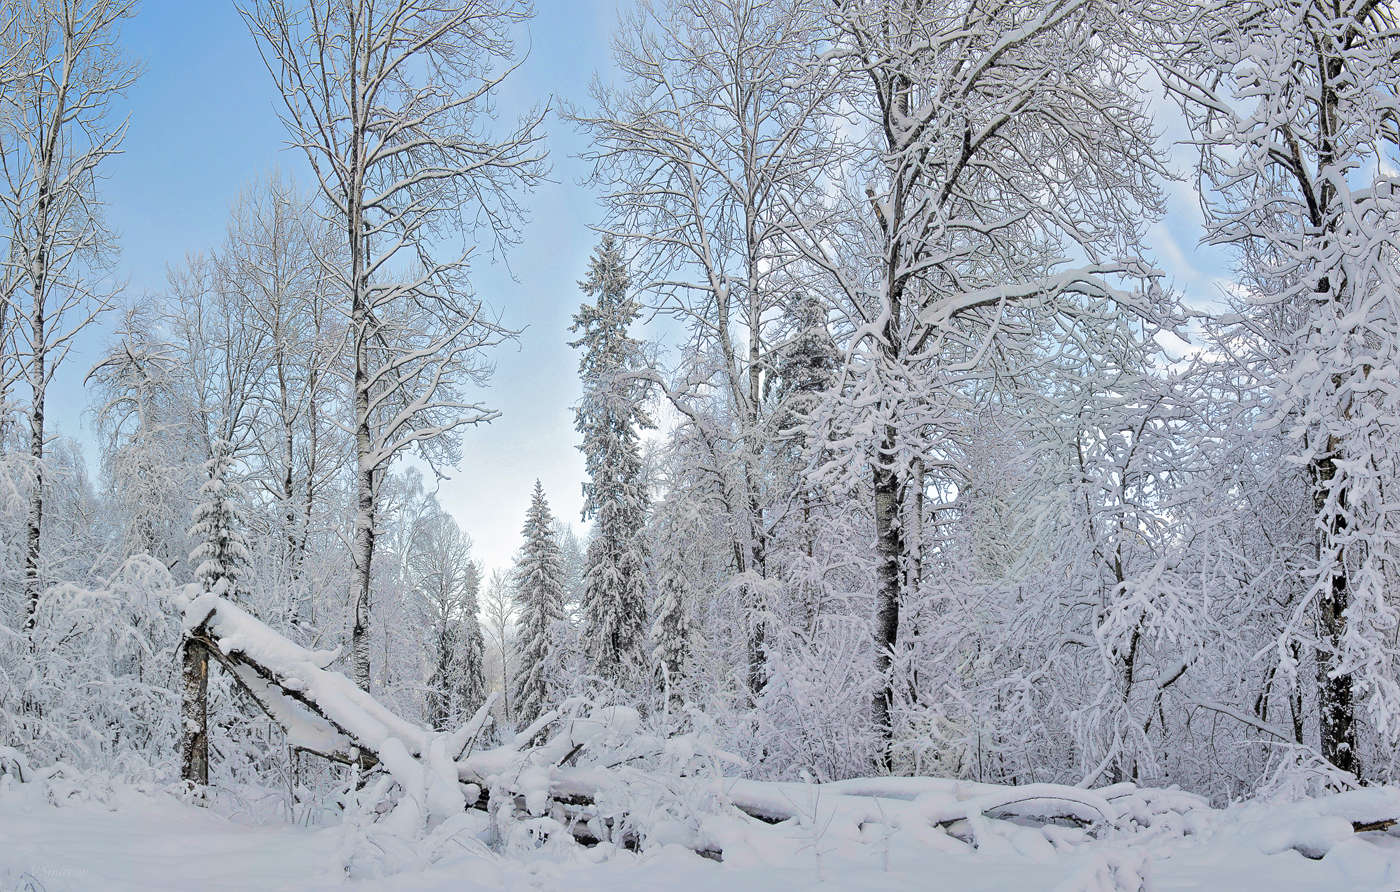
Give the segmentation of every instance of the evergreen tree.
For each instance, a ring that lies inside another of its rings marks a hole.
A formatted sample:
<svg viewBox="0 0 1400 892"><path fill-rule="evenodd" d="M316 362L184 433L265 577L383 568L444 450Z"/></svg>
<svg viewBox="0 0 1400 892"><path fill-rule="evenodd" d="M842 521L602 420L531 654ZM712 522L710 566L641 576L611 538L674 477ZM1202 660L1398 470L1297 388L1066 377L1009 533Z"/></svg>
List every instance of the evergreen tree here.
<svg viewBox="0 0 1400 892"><path fill-rule="evenodd" d="M669 687L672 699L679 700L678 686L682 680L688 658L690 626L685 600L685 590L681 562L675 559L678 555L673 549L668 551L658 570L657 595L652 631L652 662L663 675L663 681Z"/></svg>
<svg viewBox="0 0 1400 892"><path fill-rule="evenodd" d="M584 349L579 368L585 391L574 416L589 479L584 485L584 519L597 518L587 553L582 611L585 628L583 640L588 665L594 673L615 683L634 676L632 670L643 665L646 612L645 546L642 531L648 507L638 433L652 424L644 408L645 384L629 374L640 366L640 344L628 335L628 327L639 315L639 306L627 296L630 283L620 249L612 236L605 235L590 262L588 278L579 285L585 294L596 298L596 304L582 304L571 328L581 336L570 345Z"/></svg>
<svg viewBox="0 0 1400 892"><path fill-rule="evenodd" d="M203 591L234 599L238 597L240 576L250 563L250 556L241 532L235 501L235 491L229 479L232 463L232 451L227 441L219 440L212 445L212 454L206 463L207 480L200 488L200 501L195 509L189 535L196 543L189 557Z"/></svg>
<svg viewBox="0 0 1400 892"><path fill-rule="evenodd" d="M533 721L560 692L560 669L559 626L563 618L563 572L561 554L554 530L552 517L540 482L536 480L531 503L522 531L524 542L515 570L514 593L519 619L519 667L514 678L513 708L522 725Z"/></svg>
<svg viewBox="0 0 1400 892"><path fill-rule="evenodd" d="M774 419L773 436L792 444L795 450L800 450L807 438L804 425L816 404L835 378L840 365L840 356L828 327L826 306L818 297L803 292L786 308L788 341L776 354L774 364L776 373L765 381L767 397L772 406Z"/></svg>
<svg viewBox="0 0 1400 892"><path fill-rule="evenodd" d="M460 660L457 675L458 691L462 708L461 719L470 717L485 699L487 692L485 673L485 641L479 618L479 606L478 599L481 575L480 567L475 561L468 565L463 594L463 610L459 627L460 646L457 651Z"/></svg>
<svg viewBox="0 0 1400 892"><path fill-rule="evenodd" d="M480 569L471 558L471 539L462 533L454 520L429 495L430 507L415 525L407 564L422 606L424 626L423 633L427 659L431 668L426 685L427 718L434 727L442 729L453 727L472 714L485 697L484 662L484 640L477 616Z"/></svg>

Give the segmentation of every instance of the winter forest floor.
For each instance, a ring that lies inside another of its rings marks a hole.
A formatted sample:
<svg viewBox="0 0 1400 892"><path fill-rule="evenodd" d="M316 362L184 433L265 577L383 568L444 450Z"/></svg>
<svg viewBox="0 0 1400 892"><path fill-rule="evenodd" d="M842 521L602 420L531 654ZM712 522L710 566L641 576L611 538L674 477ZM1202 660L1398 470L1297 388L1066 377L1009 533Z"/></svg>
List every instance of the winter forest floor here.
<svg viewBox="0 0 1400 892"><path fill-rule="evenodd" d="M891 845L883 839L834 840L806 831L780 845L733 853L721 865L673 845L640 855L604 847L547 849L521 855L500 856L467 837L460 854L386 876L355 876L354 840L348 826L308 828L284 824L248 825L188 804L167 793L119 787L101 798L55 805L37 784L0 788L0 890L185 890L377 888L410 889L572 890L667 889L686 892L797 889L907 890L911 889L1018 890L1152 889L1385 890L1400 888L1400 836L1374 831L1338 837L1317 814L1316 803L1239 806L1210 814L1196 834L1109 839L1060 853L988 845L963 853L940 851L938 846ZM1289 844L1328 850L1321 859L1310 859L1292 847L1267 855L1265 851ZM1400 790L1367 791L1367 795L1400 799Z"/></svg>

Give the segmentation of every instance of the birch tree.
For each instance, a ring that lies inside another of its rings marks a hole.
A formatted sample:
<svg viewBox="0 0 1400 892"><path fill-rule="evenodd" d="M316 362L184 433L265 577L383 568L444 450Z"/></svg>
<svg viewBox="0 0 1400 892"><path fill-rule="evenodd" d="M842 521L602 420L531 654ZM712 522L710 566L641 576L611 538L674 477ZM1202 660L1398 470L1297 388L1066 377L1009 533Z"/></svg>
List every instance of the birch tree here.
<svg viewBox="0 0 1400 892"><path fill-rule="evenodd" d="M345 254L315 210L313 202L276 174L244 191L233 209L225 242L211 258L218 284L241 315L236 327L261 332L263 346L250 387L253 404L245 450L258 469L256 485L277 504L279 571L294 582L300 575L317 498L326 483L328 432L323 418L336 412L336 352L343 329L335 313L337 298L327 267Z"/></svg>
<svg viewBox="0 0 1400 892"><path fill-rule="evenodd" d="M10 395L19 375L15 358L15 347L11 333L15 325L12 303L20 281L20 265L14 261L13 253L16 249L13 227L0 226L0 304L0 451L7 451L11 421ZM19 18L18 9L0 14L0 105L10 105L9 92L19 79L20 71L19 59L26 53L28 41L18 29Z"/></svg>
<svg viewBox="0 0 1400 892"><path fill-rule="evenodd" d="M186 525L179 522L195 499L202 480L202 434L196 431L178 352L162 334L162 315L155 303L143 301L123 310L110 347L84 380L94 388L97 399L93 407L102 444L102 463L115 542L119 555L150 554L173 570L188 557Z"/></svg>
<svg viewBox="0 0 1400 892"><path fill-rule="evenodd" d="M26 0L15 7L12 24L1 32L0 56L15 76L0 94L0 174L3 180L0 202L9 236L4 283L13 328L10 334L29 399L27 414L32 479L25 537L24 586L31 629L43 582L41 565L45 483L44 462L47 389L76 336L109 304L113 291L106 267L116 249L101 217L98 172L120 148L127 126L112 119L113 102L136 80L137 68L122 57L118 41L121 22L133 12L132 0Z"/></svg>
<svg viewBox="0 0 1400 892"><path fill-rule="evenodd" d="M451 516L434 504L414 526L408 565L427 625L428 634L424 647L430 669L427 684L426 718L432 727L442 729L459 726L485 698L484 639L478 616L479 568L471 558L471 539L462 533Z"/></svg>
<svg viewBox="0 0 1400 892"><path fill-rule="evenodd" d="M500 726L508 726L513 716L511 690L512 665L514 654L512 632L514 624L514 615L510 582L507 574L499 570L493 570L486 586L482 600L483 615L491 642L496 649L500 664L499 682L501 695Z"/></svg>
<svg viewBox="0 0 1400 892"><path fill-rule="evenodd" d="M367 689L370 682L370 610L377 485L388 465L410 448L432 463L453 463L461 427L490 421L496 413L471 397L468 386L484 381L489 372L481 351L510 334L467 287L466 276L474 244L454 253L447 247L454 226L466 234L489 232L498 247L510 241L523 215L517 197L545 175L539 128L544 111L533 111L502 136L490 133L494 100L503 81L516 67L510 29L528 19L529 7L509 0L315 0L262 0L238 6L283 97L290 142L306 154L325 203L328 222L345 235L346 260L329 269L347 300L351 412L344 425L354 439L356 504L351 547L356 578L352 599L351 659L355 681Z"/></svg>

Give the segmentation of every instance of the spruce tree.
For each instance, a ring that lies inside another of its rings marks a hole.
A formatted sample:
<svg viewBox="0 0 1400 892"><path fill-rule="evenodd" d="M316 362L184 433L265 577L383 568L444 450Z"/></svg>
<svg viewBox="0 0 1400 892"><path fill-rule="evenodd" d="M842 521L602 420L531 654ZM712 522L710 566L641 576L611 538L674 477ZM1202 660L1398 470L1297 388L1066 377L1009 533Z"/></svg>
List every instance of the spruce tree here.
<svg viewBox="0 0 1400 892"><path fill-rule="evenodd" d="M480 625L478 597L480 586L480 568L476 562L470 562L464 582L462 614L457 631L459 646L456 652L458 656L457 688L462 709L459 717L465 719L475 712L486 696L484 635Z"/></svg>
<svg viewBox="0 0 1400 892"><path fill-rule="evenodd" d="M232 467L232 452L228 443L221 440L214 443L211 456L205 463L207 479L200 489L200 501L195 509L189 535L196 543L188 557L203 591L237 600L239 590L239 577L250 562L250 556L241 532L235 501L235 491L229 479Z"/></svg>
<svg viewBox="0 0 1400 892"><path fill-rule="evenodd" d="M427 719L436 729L452 728L473 713L485 697L484 664L484 641L477 614L480 569L470 558L471 541L435 503L418 523L408 563L423 606L428 657L432 669L426 684Z"/></svg>
<svg viewBox="0 0 1400 892"><path fill-rule="evenodd" d="M579 287L596 302L582 304L571 329L580 335L571 345L583 349L579 368L584 392L576 411L575 428L580 433L589 481L584 484L584 519L595 518L594 532L587 550L583 604L584 644L588 665L595 674L617 684L636 677L635 669L643 666L646 613L645 547L642 530L648 507L638 433L652 424L644 408L645 385L630 374L640 366L640 345L627 332L640 307L627 296L630 282L619 246L611 235L605 236L590 262L588 277Z"/></svg>
<svg viewBox="0 0 1400 892"><path fill-rule="evenodd" d="M202 591L235 600L239 599L239 578L250 563L250 555L240 530L230 475L232 468L232 451L228 442L220 439L212 444L210 457L205 463L207 479L200 489L200 501L195 508L189 535L196 543L189 556ZM182 735L181 746L182 778L202 802L204 787L208 785L209 744L208 652L196 641L186 635L181 645L182 681L181 723Z"/></svg>
<svg viewBox="0 0 1400 892"><path fill-rule="evenodd" d="M680 562L674 559L676 553L672 551L667 553L672 559L663 562L659 572L657 600L652 630L653 649L652 660L658 671L664 673L663 678L673 700L679 701L679 686L685 671L689 648L689 618L685 603L685 590Z"/></svg>
<svg viewBox="0 0 1400 892"><path fill-rule="evenodd" d="M531 503L522 531L524 542L514 574L514 595L519 617L519 666L513 682L514 710L522 725L532 722L559 694L561 653L558 640L559 626L563 618L563 572L560 548L553 529L553 520L540 482L536 480Z"/></svg>

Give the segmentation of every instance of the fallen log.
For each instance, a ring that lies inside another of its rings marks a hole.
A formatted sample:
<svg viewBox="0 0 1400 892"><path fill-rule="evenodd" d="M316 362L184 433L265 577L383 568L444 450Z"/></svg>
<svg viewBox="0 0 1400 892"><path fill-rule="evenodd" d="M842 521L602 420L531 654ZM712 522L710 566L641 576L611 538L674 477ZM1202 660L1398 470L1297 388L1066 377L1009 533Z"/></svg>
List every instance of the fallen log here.
<svg viewBox="0 0 1400 892"><path fill-rule="evenodd" d="M431 731L401 718L328 666L338 654L301 648L223 598L206 594L188 602L184 632L226 669L257 705L285 730L290 747L383 774L365 793L379 798L378 821L409 837L420 837L430 828L470 807L491 814L522 820L551 816L584 846L608 842L627 848L642 848L654 829L624 804L599 805L606 790L608 803L630 803L637 788L659 789L667 808L683 815L693 831L690 848L706 858L723 859L722 846L699 829L705 821L741 819L772 827L792 821L807 827L842 827L857 835L869 826L938 828L976 847L981 833L998 821L1091 828L1151 822L1156 814L1190 809L1205 804L1196 797L1172 791L1146 791L1125 783L1093 791L1047 783L1013 787L937 778L860 778L821 784L765 782L717 776L714 760L661 775L631 766L662 754L672 742L644 734L636 711L610 706L581 713L579 704L540 717L505 746L471 752L488 720L490 700L463 727L451 733ZM676 820L671 820L668 841L675 841Z"/></svg>

